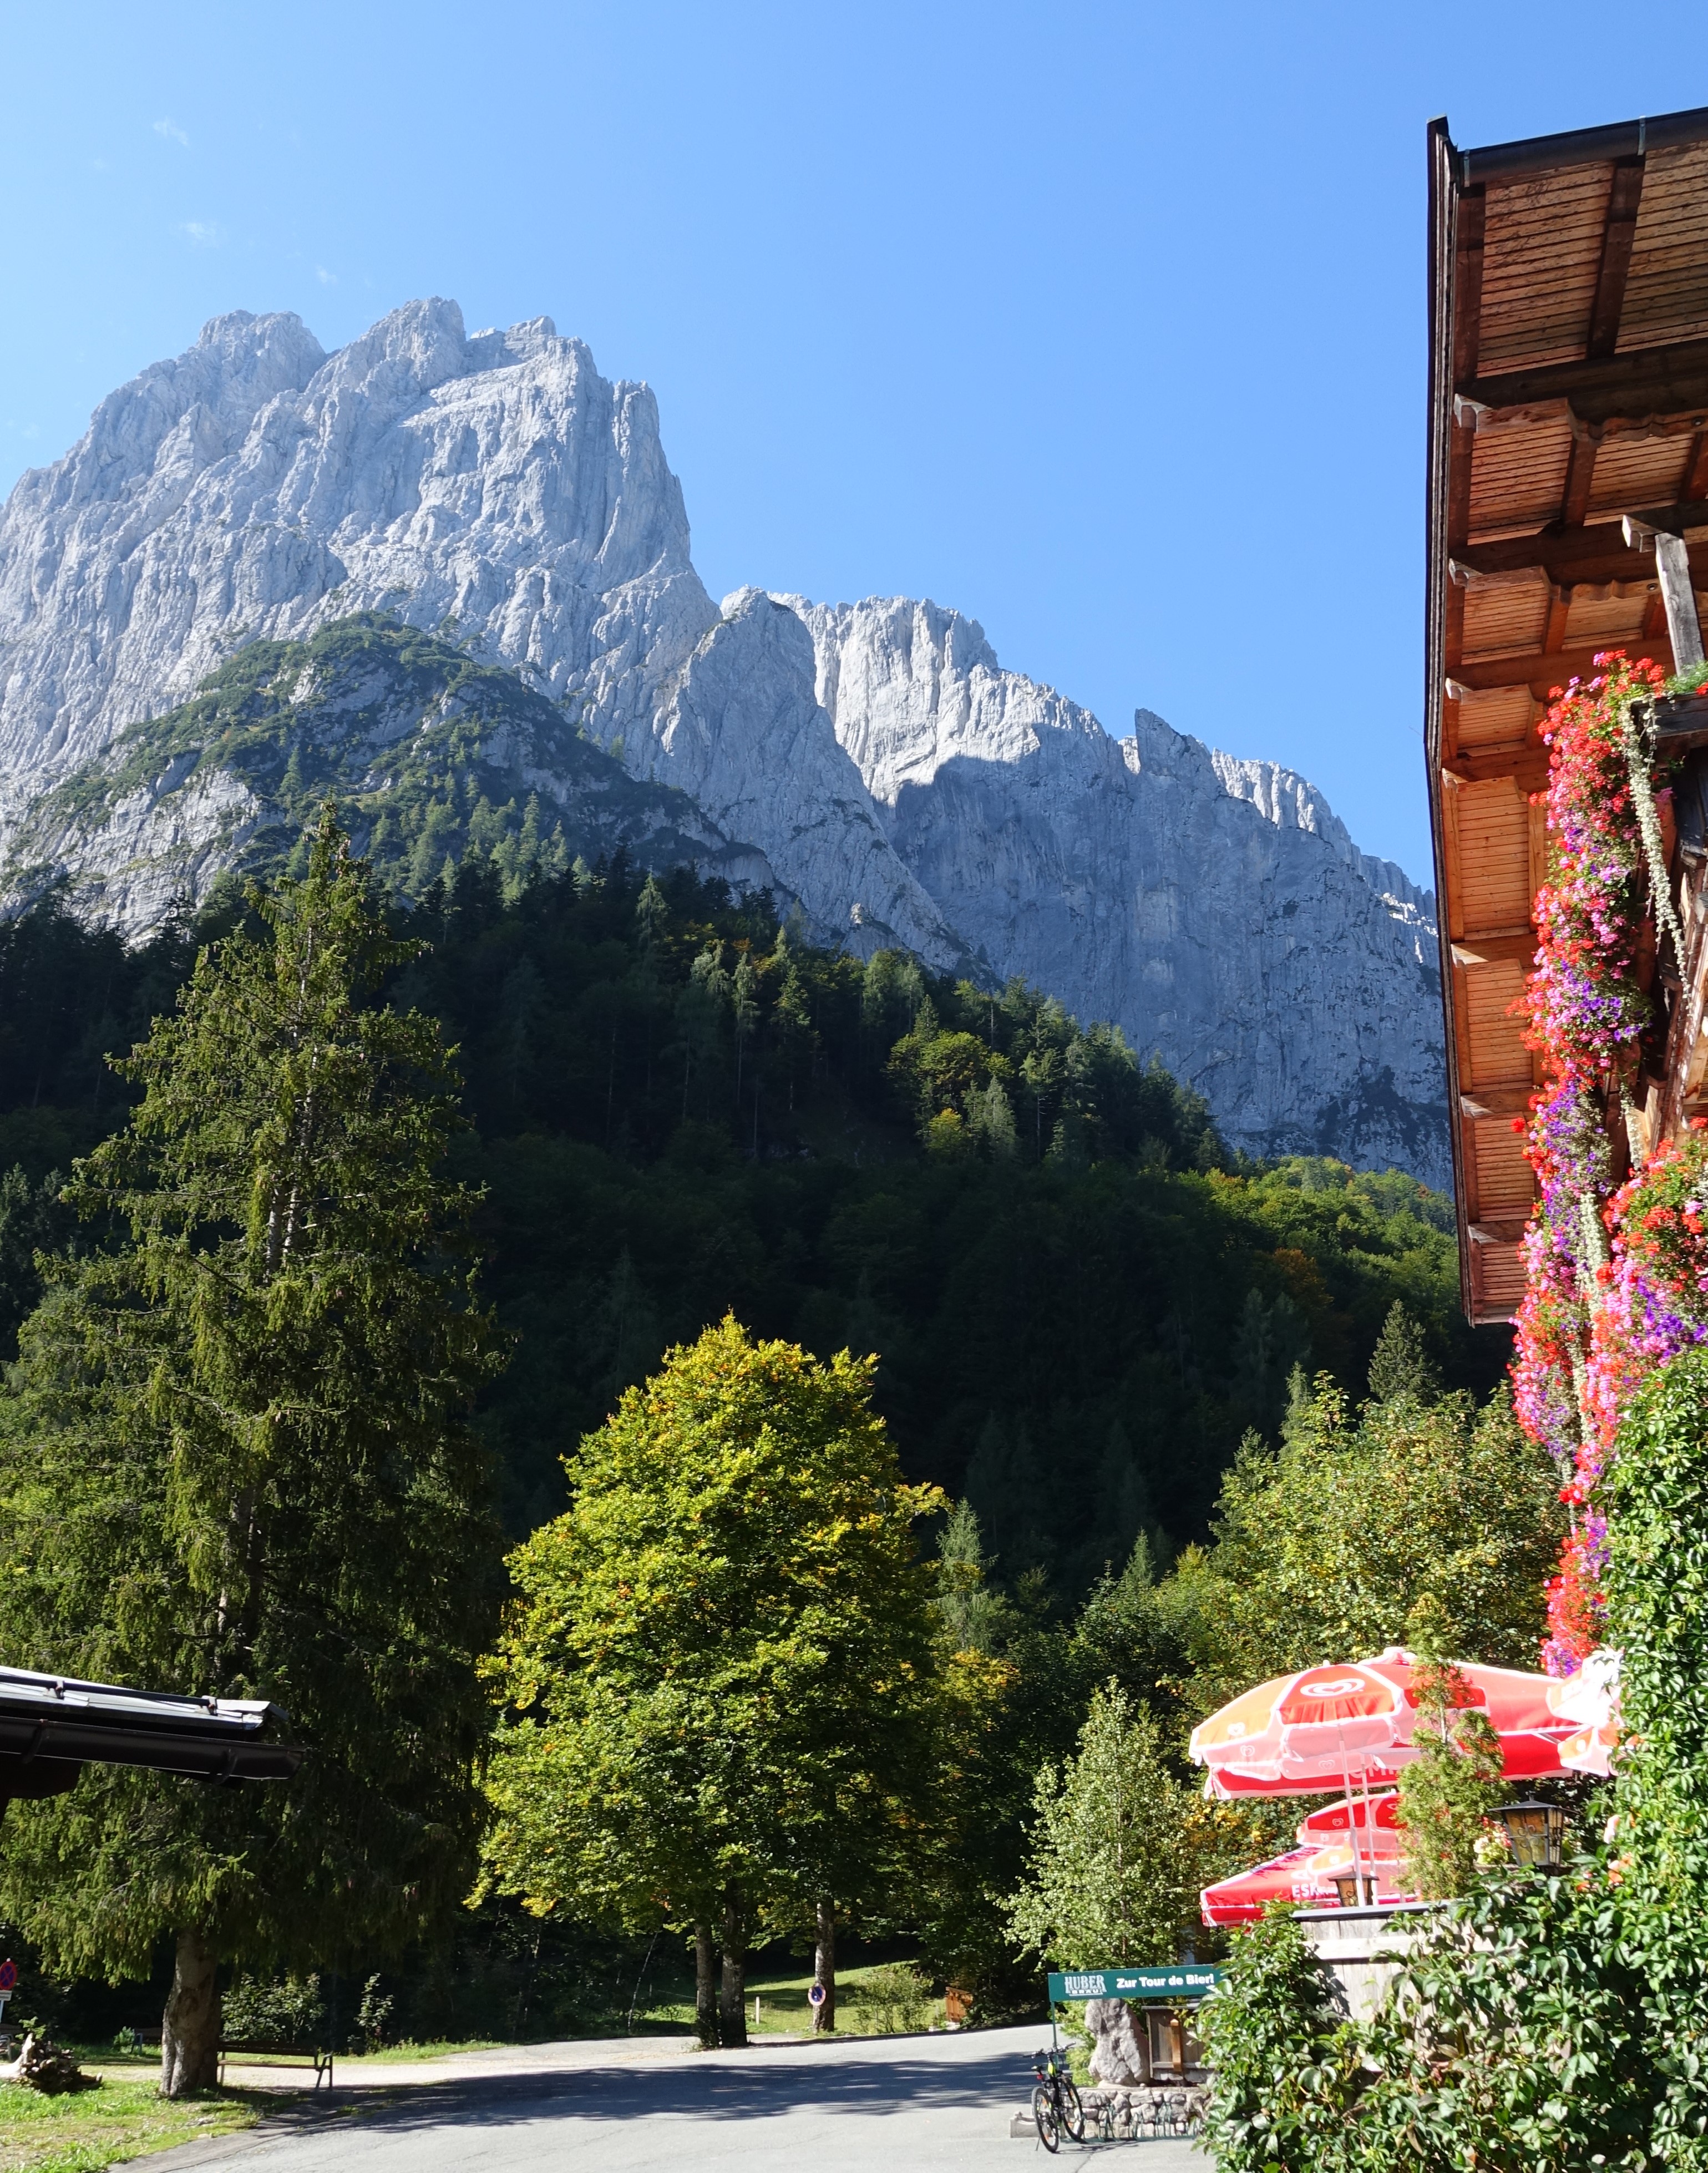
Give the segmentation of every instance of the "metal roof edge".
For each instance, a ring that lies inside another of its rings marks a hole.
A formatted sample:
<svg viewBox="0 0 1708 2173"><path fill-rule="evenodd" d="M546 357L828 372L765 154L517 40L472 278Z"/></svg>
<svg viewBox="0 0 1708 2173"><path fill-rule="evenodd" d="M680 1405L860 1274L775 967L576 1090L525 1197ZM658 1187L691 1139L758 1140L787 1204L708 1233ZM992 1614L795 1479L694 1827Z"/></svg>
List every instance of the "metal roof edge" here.
<svg viewBox="0 0 1708 2173"><path fill-rule="evenodd" d="M1457 186L1472 188L1488 181L1576 164L1642 156L1649 151L1708 140L1708 106L1457 152Z"/></svg>
<svg viewBox="0 0 1708 2173"><path fill-rule="evenodd" d="M1462 1310L1473 1320L1477 1310L1471 1281L1462 1121L1458 1101L1457 1049L1441 796L1441 748L1447 540L1447 470L1452 396L1452 286L1457 208L1462 159L1452 143L1446 116L1431 121L1425 132L1428 173L1427 272L1429 285L1429 375L1425 504L1425 755L1436 885L1449 1138L1455 1204Z"/></svg>

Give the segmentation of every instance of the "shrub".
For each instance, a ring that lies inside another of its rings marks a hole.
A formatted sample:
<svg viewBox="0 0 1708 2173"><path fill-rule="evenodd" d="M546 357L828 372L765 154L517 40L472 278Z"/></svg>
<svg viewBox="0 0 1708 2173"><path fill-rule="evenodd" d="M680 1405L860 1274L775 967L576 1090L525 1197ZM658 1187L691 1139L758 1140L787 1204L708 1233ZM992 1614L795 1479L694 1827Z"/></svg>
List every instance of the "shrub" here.
<svg viewBox="0 0 1708 2173"><path fill-rule="evenodd" d="M320 2042L324 2039L326 2015L319 1973L303 1977L292 1976L272 1983L250 1976L239 1977L225 1992L223 2005L223 2032L229 2040L262 2045Z"/></svg>
<svg viewBox="0 0 1708 2173"><path fill-rule="evenodd" d="M1280 1909L1235 1938L1222 1983L1200 2009L1198 2028L1215 2075L1204 2139L1220 2173L1306 2173L1334 2163L1357 2057L1330 1981L1310 1950L1290 1911Z"/></svg>
<svg viewBox="0 0 1708 2173"><path fill-rule="evenodd" d="M871 1968L859 1982L854 2002L858 2026L863 2033L875 2035L907 2034L927 2030L936 2018L937 2003L932 1996L929 1981L916 1968L907 1963L888 1963Z"/></svg>

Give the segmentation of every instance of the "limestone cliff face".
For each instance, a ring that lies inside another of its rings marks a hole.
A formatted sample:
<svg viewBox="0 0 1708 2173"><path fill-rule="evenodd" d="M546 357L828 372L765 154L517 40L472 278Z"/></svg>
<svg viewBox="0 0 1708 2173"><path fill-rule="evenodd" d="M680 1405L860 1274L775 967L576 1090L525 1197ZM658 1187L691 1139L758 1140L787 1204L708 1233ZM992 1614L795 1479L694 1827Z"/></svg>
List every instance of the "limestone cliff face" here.
<svg viewBox="0 0 1708 2173"><path fill-rule="evenodd" d="M1430 898L1358 850L1312 788L1285 770L1220 756L1141 712L1134 740L1117 742L1064 697L999 666L977 623L929 604L887 600L830 607L746 589L715 605L693 571L682 492L665 459L651 392L601 378L585 347L542 320L470 336L453 302L412 303L330 357L294 316L232 314L101 404L84 439L61 462L22 478L0 517L0 838L15 897L61 871L80 880L88 908L139 929L186 885L199 892L262 818L256 790L207 758L140 777L147 745L124 729L166 716L241 649L378 610L451 636L474 658L513 670L571 733L618 757L636 781L691 795L699 826L646 804L723 865L762 869L813 926L861 952L900 943L938 968L1037 981L1085 1017L1110 1017L1205 1092L1230 1138L1256 1151L1312 1147L1441 1179L1447 1146ZM573 825L578 781L567 776L552 799ZM530 749L554 743L541 710Z"/></svg>
<svg viewBox="0 0 1708 2173"><path fill-rule="evenodd" d="M1048 687L1000 668L978 624L929 603L885 599L830 608L789 599L814 634L819 696L861 769L899 857L999 974L1023 973L1083 1016L1109 1017L1205 1092L1228 1136L1253 1151L1331 1151L1355 1162L1394 1162L1445 1183L1447 1147L1434 901L1391 865L1360 853L1316 790L1290 771L1215 752L1141 709L1131 739L1113 741L1090 714Z"/></svg>

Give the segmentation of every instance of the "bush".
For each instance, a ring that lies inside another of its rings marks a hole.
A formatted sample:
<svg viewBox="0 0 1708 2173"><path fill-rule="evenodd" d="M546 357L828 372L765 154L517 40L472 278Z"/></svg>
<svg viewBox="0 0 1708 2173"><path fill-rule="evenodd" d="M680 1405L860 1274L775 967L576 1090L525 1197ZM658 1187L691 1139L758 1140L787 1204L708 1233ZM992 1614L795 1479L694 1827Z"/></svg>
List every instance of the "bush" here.
<svg viewBox="0 0 1708 2173"><path fill-rule="evenodd" d="M888 1963L872 1968L859 1981L853 2002L857 2027L865 2035L910 2034L927 2030L937 2018L937 2003L932 1995L929 1981L916 1967L906 1963Z"/></svg>
<svg viewBox="0 0 1708 2173"><path fill-rule="evenodd" d="M1236 1938L1221 1985L1199 2009L1198 2030L1213 2070L1213 2093L1204 2138L1220 2173L1299 2173L1332 2165L1357 2062L1351 2035L1333 1993L1333 1985L1311 1952L1290 1910L1275 1911Z"/></svg>
<svg viewBox="0 0 1708 2173"><path fill-rule="evenodd" d="M223 2034L229 2041L268 2046L323 2042L327 2015L319 1974L304 1977L291 1976L271 1984L251 1976L239 1977L224 1994Z"/></svg>

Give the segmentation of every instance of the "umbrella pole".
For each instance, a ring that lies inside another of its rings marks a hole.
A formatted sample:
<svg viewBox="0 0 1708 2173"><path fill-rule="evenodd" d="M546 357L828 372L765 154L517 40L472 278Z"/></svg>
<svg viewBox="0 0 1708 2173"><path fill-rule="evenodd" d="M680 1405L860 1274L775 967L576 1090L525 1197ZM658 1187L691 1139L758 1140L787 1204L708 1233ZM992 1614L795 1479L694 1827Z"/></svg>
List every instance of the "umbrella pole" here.
<svg viewBox="0 0 1708 2173"><path fill-rule="evenodd" d="M1368 1899L1365 1885L1361 1851L1358 1834L1355 1807L1351 1782L1350 1764L1343 1734L1341 1739L1345 1796L1349 1812L1349 1835L1354 1856L1355 1886L1361 1906L1365 1906Z"/></svg>
<svg viewBox="0 0 1708 2173"><path fill-rule="evenodd" d="M1377 1857L1376 1847L1374 1822L1366 1762L1360 1766L1360 1782L1363 1808L1363 1830L1365 1839L1368 1843L1370 1905L1374 1907L1377 1903Z"/></svg>

